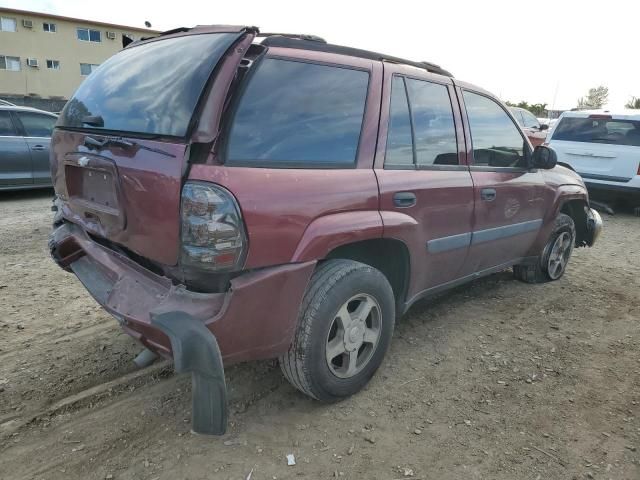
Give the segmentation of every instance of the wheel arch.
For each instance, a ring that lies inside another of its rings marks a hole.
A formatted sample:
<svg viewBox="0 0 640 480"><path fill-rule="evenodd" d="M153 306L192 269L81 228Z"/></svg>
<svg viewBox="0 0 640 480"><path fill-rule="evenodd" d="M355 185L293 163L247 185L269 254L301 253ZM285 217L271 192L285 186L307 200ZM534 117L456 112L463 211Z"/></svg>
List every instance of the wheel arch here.
<svg viewBox="0 0 640 480"><path fill-rule="evenodd" d="M562 213L571 217L574 222L576 233L575 246L577 247L586 246L588 237L588 208L589 208L587 200L583 198L571 198L562 201L559 207L558 213Z"/></svg>
<svg viewBox="0 0 640 480"><path fill-rule="evenodd" d="M375 238L344 244L333 249L326 255L325 260L332 259L347 259L361 262L379 270L388 280L392 288L395 299L397 316L402 315L409 286L410 274L410 255L409 250L405 243L397 239L385 238Z"/></svg>

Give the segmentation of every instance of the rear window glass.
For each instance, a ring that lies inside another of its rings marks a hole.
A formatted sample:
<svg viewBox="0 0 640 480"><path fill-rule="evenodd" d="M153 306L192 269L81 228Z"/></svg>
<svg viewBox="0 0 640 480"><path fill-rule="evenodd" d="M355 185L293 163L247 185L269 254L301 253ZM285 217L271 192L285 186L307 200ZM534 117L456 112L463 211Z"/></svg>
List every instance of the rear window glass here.
<svg viewBox="0 0 640 480"><path fill-rule="evenodd" d="M56 117L52 116L29 112L16 112L17 115L25 131L26 136L31 137L51 137L53 127L56 122Z"/></svg>
<svg viewBox="0 0 640 480"><path fill-rule="evenodd" d="M100 129L172 136L185 136L198 100L213 69L224 53L240 35L235 33L190 35L166 39L128 48L110 58L88 76L65 107L60 117L59 126L96 128ZM101 127L82 123L86 116L100 116L105 124Z"/></svg>
<svg viewBox="0 0 640 480"><path fill-rule="evenodd" d="M625 120L619 119L618 120L589 118L565 117L560 120L553 134L552 139L557 140L566 141L609 144L635 146L640 146L640 121Z"/></svg>
<svg viewBox="0 0 640 480"><path fill-rule="evenodd" d="M368 72L346 68L270 58L261 61L250 80L235 112L226 149L226 159L231 162L256 163L268 166L280 164L295 166L308 164L349 165L355 162L363 117L369 77Z"/></svg>

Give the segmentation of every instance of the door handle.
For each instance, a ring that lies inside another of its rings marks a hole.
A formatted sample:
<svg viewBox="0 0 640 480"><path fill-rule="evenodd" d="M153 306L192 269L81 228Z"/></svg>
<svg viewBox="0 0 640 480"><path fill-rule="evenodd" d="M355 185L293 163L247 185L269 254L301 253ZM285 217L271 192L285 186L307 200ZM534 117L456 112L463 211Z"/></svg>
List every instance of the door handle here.
<svg viewBox="0 0 640 480"><path fill-rule="evenodd" d="M46 147L42 145L35 145L31 147L31 150L36 151L42 151L46 149Z"/></svg>
<svg viewBox="0 0 640 480"><path fill-rule="evenodd" d="M481 199L485 201L494 201L496 197L496 190L492 188L485 188L481 190Z"/></svg>
<svg viewBox="0 0 640 480"><path fill-rule="evenodd" d="M401 208L406 208L414 206L416 203L416 197L414 193L410 192L396 192L393 196L394 205Z"/></svg>

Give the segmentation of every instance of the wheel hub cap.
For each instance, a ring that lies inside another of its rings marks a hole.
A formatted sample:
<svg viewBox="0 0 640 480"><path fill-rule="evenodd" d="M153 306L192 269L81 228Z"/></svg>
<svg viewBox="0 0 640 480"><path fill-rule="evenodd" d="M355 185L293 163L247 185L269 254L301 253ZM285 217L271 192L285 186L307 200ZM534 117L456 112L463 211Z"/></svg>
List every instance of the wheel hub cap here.
<svg viewBox="0 0 640 480"><path fill-rule="evenodd" d="M568 262L572 249L573 239L571 234L567 232L562 232L556 239L550 251L547 269L549 276L554 280L560 277L564 271Z"/></svg>
<svg viewBox="0 0 640 480"><path fill-rule="evenodd" d="M349 378L360 372L369 362L377 346L381 332L381 310L377 301L371 296L367 294L360 294L352 297L338 310L330 326L326 344L326 361L332 373L341 378Z"/></svg>

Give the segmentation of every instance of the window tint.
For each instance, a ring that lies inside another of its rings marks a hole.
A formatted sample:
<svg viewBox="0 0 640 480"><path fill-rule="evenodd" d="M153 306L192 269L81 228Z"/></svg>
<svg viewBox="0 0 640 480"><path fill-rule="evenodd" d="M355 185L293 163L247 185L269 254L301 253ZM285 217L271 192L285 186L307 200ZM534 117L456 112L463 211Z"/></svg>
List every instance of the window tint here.
<svg viewBox="0 0 640 480"><path fill-rule="evenodd" d="M494 167L526 167L526 156L530 153L524 139L511 119L498 103L484 96L470 92L464 90L463 95L470 127L474 158L474 165L482 165Z"/></svg>
<svg viewBox="0 0 640 480"><path fill-rule="evenodd" d="M11 119L10 112L5 110L0 110L0 136L15 136L16 134L13 124Z"/></svg>
<svg viewBox="0 0 640 480"><path fill-rule="evenodd" d="M385 166L414 166L413 153L413 146L410 115L403 77L393 77L390 107L389 122L385 160Z"/></svg>
<svg viewBox="0 0 640 480"><path fill-rule="evenodd" d="M31 137L50 137L55 123L57 119L56 117L29 112L16 112L17 115L24 128L26 136Z"/></svg>
<svg viewBox="0 0 640 480"><path fill-rule="evenodd" d="M439 165L458 165L457 146L452 108L447 88L446 86L425 81L410 79L406 79L412 114L415 140L416 162L418 166Z"/></svg>
<svg viewBox="0 0 640 480"><path fill-rule="evenodd" d="M83 81L63 110L60 120L60 126L77 127L88 127L82 122L85 116L102 116L104 127L90 127L94 129L104 129L165 135L184 136L201 93L215 65L240 34L221 33L217 34L189 35L161 40L126 48L108 59L96 71Z"/></svg>
<svg viewBox="0 0 640 480"><path fill-rule="evenodd" d="M369 76L367 72L351 69L285 60L268 58L261 61L250 80L235 112L227 146L227 159L233 161L300 164L304 163L351 164L355 162L364 111Z"/></svg>
<svg viewBox="0 0 640 480"><path fill-rule="evenodd" d="M640 146L640 121L585 118L569 117L564 117L559 122L553 134L553 139L566 141L596 143L621 145L636 146Z"/></svg>
<svg viewBox="0 0 640 480"><path fill-rule="evenodd" d="M528 128L539 128L540 124L536 117L531 113L527 111L522 111L522 114L524 122L524 126Z"/></svg>

